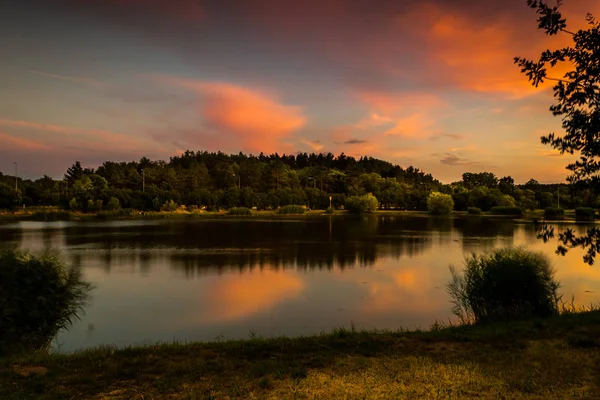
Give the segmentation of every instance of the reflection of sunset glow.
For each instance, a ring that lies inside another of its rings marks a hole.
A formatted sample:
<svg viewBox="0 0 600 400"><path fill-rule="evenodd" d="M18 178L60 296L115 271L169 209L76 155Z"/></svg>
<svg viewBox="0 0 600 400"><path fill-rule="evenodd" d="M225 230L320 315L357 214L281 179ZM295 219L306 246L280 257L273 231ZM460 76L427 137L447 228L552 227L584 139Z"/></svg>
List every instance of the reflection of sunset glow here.
<svg viewBox="0 0 600 400"><path fill-rule="evenodd" d="M278 303L296 298L305 288L305 282L297 276L283 272L265 270L257 273L238 275L228 275L221 278L209 287L206 296L206 302L210 305L205 311L206 321L212 322L233 320L245 317L274 308Z"/></svg>

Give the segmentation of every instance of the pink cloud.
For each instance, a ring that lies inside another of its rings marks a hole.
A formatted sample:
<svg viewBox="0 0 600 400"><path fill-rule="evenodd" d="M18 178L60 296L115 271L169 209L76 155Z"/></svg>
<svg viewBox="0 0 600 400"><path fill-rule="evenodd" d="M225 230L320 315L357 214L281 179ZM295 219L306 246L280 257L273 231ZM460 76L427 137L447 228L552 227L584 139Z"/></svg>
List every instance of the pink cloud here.
<svg viewBox="0 0 600 400"><path fill-rule="evenodd" d="M128 135L101 130L95 130L74 128L58 125L16 120L4 119L0 119L0 126L4 126L11 129L19 129L27 133L33 131L37 131L42 133L38 143L42 143L48 145L59 142L61 147L74 146L85 148L89 148L93 147L96 150L114 150L115 146L122 150L133 150L138 151L150 148L147 140ZM50 136L44 133L51 133L61 135L69 136L68 140L58 138L56 135ZM34 135L29 136L40 136L39 134Z"/></svg>
<svg viewBox="0 0 600 400"><path fill-rule="evenodd" d="M275 96L259 91L227 83L192 80L161 76L151 78L159 82L191 90L198 95L199 105L199 114L207 126L216 131L220 142L224 144L228 139L247 151L266 152L275 152L290 147L283 141L306 124L306 120L300 107L281 104Z"/></svg>
<svg viewBox="0 0 600 400"><path fill-rule="evenodd" d="M0 133L0 143L3 150L14 150L39 151L53 150L51 146L35 141L17 137L12 136L4 133Z"/></svg>

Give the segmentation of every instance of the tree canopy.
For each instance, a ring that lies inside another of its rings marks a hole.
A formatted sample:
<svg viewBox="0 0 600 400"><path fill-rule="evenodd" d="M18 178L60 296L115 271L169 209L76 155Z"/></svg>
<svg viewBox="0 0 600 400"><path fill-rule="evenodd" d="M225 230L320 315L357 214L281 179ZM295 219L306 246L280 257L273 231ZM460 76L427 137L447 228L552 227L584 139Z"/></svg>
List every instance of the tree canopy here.
<svg viewBox="0 0 600 400"><path fill-rule="evenodd" d="M550 36L561 34L572 36L572 44L558 49L544 51L537 61L515 56L514 60L535 87L547 80L557 81L553 88L555 103L549 108L553 115L561 118L564 134L560 135L553 132L541 138L542 143L550 146L561 153L575 154L580 158L566 167L571 172L567 180L573 184L584 185L597 193L600 180L600 42L600 24L589 12L586 17L587 28L575 32L568 29L567 22L560 11L561 1L552 7L542 0L527 0L527 5L538 13L538 28ZM584 236L576 236L571 229L559 234L559 245L557 252L564 255L569 248L582 247L588 251L583 260L592 265L596 254L600 249L600 229L592 228ZM550 77L547 72L560 63L568 66L569 70L561 77ZM547 240L554 237L553 230L545 226L542 230L541 237Z"/></svg>

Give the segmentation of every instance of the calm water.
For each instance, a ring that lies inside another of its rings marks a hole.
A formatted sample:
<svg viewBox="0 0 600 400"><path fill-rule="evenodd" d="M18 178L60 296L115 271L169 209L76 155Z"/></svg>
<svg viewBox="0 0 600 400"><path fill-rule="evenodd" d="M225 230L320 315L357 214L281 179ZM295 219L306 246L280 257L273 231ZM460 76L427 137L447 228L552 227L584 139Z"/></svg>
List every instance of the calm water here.
<svg viewBox="0 0 600 400"><path fill-rule="evenodd" d="M439 219L381 216L358 218L311 218L268 220L242 220L148 221L89 223L48 223L26 222L0 225L0 245L35 250L58 248L69 263L82 266L85 278L96 285L92 300L80 322L57 338L55 345L61 352L105 344L120 346L172 340L188 341L245 338L252 332L261 336L313 334L354 323L358 328L428 328L433 321L451 319L451 305L444 286L449 279L448 264L461 265L465 254L477 253L497 247L525 244L548 253L554 261L565 299L575 295L578 303L587 304L600 301L600 267L584 265L579 251L573 251L563 258L553 254L555 243L544 244L536 239L533 226L505 220L477 219Z"/></svg>

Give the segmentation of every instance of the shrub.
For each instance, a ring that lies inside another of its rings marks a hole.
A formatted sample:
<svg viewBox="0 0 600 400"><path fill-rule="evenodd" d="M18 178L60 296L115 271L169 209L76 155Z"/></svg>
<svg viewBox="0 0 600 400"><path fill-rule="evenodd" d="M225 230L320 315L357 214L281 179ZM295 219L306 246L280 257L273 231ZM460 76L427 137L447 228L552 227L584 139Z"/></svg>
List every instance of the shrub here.
<svg viewBox="0 0 600 400"><path fill-rule="evenodd" d="M375 212L379 207L379 202L375 196L370 193L365 195L359 196L351 196L346 198L345 207L347 209L352 213L359 214L370 212Z"/></svg>
<svg viewBox="0 0 600 400"><path fill-rule="evenodd" d="M246 216L251 215L252 213L250 209L245 207L234 207L229 210L229 215Z"/></svg>
<svg viewBox="0 0 600 400"><path fill-rule="evenodd" d="M431 192L427 199L427 206L428 210L431 214L438 215L447 215L451 213L454 207L454 201L451 195L445 194L438 192Z"/></svg>
<svg viewBox="0 0 600 400"><path fill-rule="evenodd" d="M303 214L305 213L305 209L303 206L297 205L288 205L283 207L279 210L279 214L288 215L294 215Z"/></svg>
<svg viewBox="0 0 600 400"><path fill-rule="evenodd" d="M498 206L496 207L492 207L491 210L492 214L501 215L517 216L520 217L524 214L521 208L512 206Z"/></svg>
<svg viewBox="0 0 600 400"><path fill-rule="evenodd" d="M593 221L595 217L595 211L593 208L585 207L579 207L575 209L576 219L578 221Z"/></svg>
<svg viewBox="0 0 600 400"><path fill-rule="evenodd" d="M178 205L175 201L171 200L167 200L163 205L162 204L161 211L169 212L173 212L177 211L178 207Z"/></svg>
<svg viewBox="0 0 600 400"><path fill-rule="evenodd" d="M80 209L80 205L79 204L75 198L72 198L69 202L69 209L75 211L79 210Z"/></svg>
<svg viewBox="0 0 600 400"><path fill-rule="evenodd" d="M52 221L71 221L74 215L71 211L65 210L41 210L33 213L33 214L27 218L34 221L43 221L47 222Z"/></svg>
<svg viewBox="0 0 600 400"><path fill-rule="evenodd" d="M9 250L0 252L0 353L47 349L51 341L60 330L69 328L74 319L78 318L88 298L91 285L81 279L80 269L69 268L59 260L57 256L47 253L39 257L19 251Z"/></svg>
<svg viewBox="0 0 600 400"><path fill-rule="evenodd" d="M115 197L111 197L109 201L108 200L107 209L110 210L115 211L120 209L121 207L119 199Z"/></svg>
<svg viewBox="0 0 600 400"><path fill-rule="evenodd" d="M547 207L544 212L544 218L547 219L563 219L564 215L564 209L555 207Z"/></svg>
<svg viewBox="0 0 600 400"><path fill-rule="evenodd" d="M325 212L327 214L334 214L335 210L333 207L328 207Z"/></svg>
<svg viewBox="0 0 600 400"><path fill-rule="evenodd" d="M478 215L482 212L480 208L474 207L468 207L467 210L468 213L474 215Z"/></svg>
<svg viewBox="0 0 600 400"><path fill-rule="evenodd" d="M454 304L453 311L463 322L482 323L539 317L547 317L558 313L560 297L556 294L560 284L554 280L554 272L549 260L543 253L530 251L524 248L497 249L488 254L479 256L475 255L466 258L464 271L461 275L451 266L452 281L446 286Z"/></svg>

